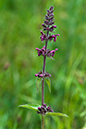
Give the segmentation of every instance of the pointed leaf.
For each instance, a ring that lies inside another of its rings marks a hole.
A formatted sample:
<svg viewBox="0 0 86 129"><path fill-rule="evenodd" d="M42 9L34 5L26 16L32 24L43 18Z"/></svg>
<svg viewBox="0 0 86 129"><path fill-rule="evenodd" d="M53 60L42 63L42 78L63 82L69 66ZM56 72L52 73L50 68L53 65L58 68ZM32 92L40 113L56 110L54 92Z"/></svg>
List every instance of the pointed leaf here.
<svg viewBox="0 0 86 129"><path fill-rule="evenodd" d="M39 87L42 81L42 78L37 78L36 82L37 90L38 91L39 91Z"/></svg>
<svg viewBox="0 0 86 129"><path fill-rule="evenodd" d="M50 78L46 78L45 80L48 86L50 93L51 91L51 83Z"/></svg>
<svg viewBox="0 0 86 129"><path fill-rule="evenodd" d="M37 108L41 106L40 105L34 104L25 104L23 105L19 105L19 107L27 108L33 110L37 111L39 109Z"/></svg>
<svg viewBox="0 0 86 129"><path fill-rule="evenodd" d="M55 116L59 116L68 117L66 114L54 112L47 112L46 115Z"/></svg>

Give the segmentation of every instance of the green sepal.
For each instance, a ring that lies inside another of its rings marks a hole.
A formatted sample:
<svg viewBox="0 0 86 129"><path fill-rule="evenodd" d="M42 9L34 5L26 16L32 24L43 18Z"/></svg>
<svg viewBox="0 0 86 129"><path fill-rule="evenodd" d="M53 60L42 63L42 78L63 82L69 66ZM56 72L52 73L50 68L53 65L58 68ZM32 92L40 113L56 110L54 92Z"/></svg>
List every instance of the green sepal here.
<svg viewBox="0 0 86 129"><path fill-rule="evenodd" d="M50 78L45 78L45 82L47 83L50 93L51 91L51 83Z"/></svg>
<svg viewBox="0 0 86 129"><path fill-rule="evenodd" d="M19 105L19 107L21 107L33 110L37 111L39 109L37 108L41 106L42 105L34 104L25 104L23 105Z"/></svg>
<svg viewBox="0 0 86 129"><path fill-rule="evenodd" d="M55 116L59 116L68 117L66 114L55 112L47 112L46 115Z"/></svg>

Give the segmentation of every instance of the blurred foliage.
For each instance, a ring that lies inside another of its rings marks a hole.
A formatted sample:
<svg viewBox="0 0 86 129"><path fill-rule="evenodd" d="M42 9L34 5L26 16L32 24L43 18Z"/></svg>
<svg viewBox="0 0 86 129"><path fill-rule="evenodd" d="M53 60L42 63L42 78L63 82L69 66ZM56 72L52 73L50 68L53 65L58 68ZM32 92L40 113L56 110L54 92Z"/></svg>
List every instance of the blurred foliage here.
<svg viewBox="0 0 86 129"><path fill-rule="evenodd" d="M38 73L38 71L42 70L43 58L41 57L36 57L37 53L35 49L37 47L41 48L44 44L40 40L40 31L42 28L41 24L43 23L44 17L46 13L46 9L53 5L55 10L54 15L55 13L55 24L59 27L54 32L61 34L57 41L57 43L49 43L47 48L53 49L57 48L59 49L55 55L55 61L51 60L52 59L47 59L47 64L46 68L48 72L52 75L51 80L51 92L50 94L48 88L45 83L45 102L49 105L51 105L54 111L59 112L65 113L69 116L68 118L54 117L52 118L48 116L46 118L46 124L45 129L81 129L85 127L86 117L86 57L85 59L86 51L86 0L52 0L54 1L46 0L48 1L42 0L0 0L0 129L29 129L27 128L33 129L33 128L37 129L41 129L41 118L35 111L31 111L26 109L22 109L17 106L28 103L34 103L41 104L41 86L39 94L38 92L37 94L35 73Z"/></svg>

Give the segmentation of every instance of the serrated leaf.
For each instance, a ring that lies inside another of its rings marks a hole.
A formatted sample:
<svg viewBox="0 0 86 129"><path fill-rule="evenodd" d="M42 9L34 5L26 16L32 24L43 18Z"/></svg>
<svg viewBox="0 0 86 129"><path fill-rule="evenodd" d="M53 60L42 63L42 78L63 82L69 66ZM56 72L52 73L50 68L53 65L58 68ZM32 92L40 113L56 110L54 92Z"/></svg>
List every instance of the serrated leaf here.
<svg viewBox="0 0 86 129"><path fill-rule="evenodd" d="M37 104L25 104L23 105L19 105L19 107L27 108L33 110L37 111L39 109L37 108L41 106Z"/></svg>
<svg viewBox="0 0 86 129"><path fill-rule="evenodd" d="M48 86L50 93L51 91L51 83L50 78L46 78L45 80Z"/></svg>
<svg viewBox="0 0 86 129"><path fill-rule="evenodd" d="M42 81L42 78L37 78L36 82L37 90L38 91L39 91L39 87Z"/></svg>
<svg viewBox="0 0 86 129"><path fill-rule="evenodd" d="M54 112L47 112L46 115L55 116L59 116L68 117L66 114Z"/></svg>

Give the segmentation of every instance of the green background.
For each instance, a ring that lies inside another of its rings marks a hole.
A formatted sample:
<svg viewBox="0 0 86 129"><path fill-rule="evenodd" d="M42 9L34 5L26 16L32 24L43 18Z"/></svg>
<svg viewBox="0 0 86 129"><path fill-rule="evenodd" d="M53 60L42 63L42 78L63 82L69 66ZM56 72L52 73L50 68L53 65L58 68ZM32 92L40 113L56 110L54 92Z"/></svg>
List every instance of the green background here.
<svg viewBox="0 0 86 129"><path fill-rule="evenodd" d="M45 44L41 42L40 37L41 36L40 31L42 28L41 24L43 23L45 14L47 9L52 5L54 6L55 25L59 26L55 31L56 35L58 32L60 35L56 42L48 42L48 49L53 49L58 48L58 51L54 54L55 62L47 57L46 70L52 75L51 80L51 92L50 94L46 83L45 86L45 102L52 107L55 112L61 112L66 114L70 117L67 118L63 117L53 117L47 116L45 119L45 129L84 129L86 120L86 1L84 0L0 0L0 129L41 129L41 116L35 112L27 109L17 107L22 104L33 103L41 104L41 85L40 88L39 93L37 93L36 85L36 81L35 74L42 70L43 64L43 56L37 57L37 52L35 49L36 47L41 48Z"/></svg>

